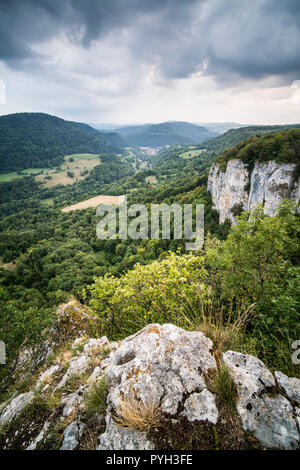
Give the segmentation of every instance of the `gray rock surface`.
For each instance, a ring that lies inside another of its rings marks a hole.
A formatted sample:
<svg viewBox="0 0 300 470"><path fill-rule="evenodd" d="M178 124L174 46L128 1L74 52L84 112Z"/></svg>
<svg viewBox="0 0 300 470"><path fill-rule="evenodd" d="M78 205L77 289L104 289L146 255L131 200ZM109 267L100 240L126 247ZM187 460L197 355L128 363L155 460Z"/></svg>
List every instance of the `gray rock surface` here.
<svg viewBox="0 0 300 470"><path fill-rule="evenodd" d="M275 214L276 210L283 199L291 199L299 203L300 183L300 179L296 180L294 174L295 164L288 164L272 161L264 163L256 163L251 174L245 164L240 160L230 160L227 165L226 171L221 171L217 162L211 168L208 179L207 188L211 194L214 206L219 214L219 220L221 224L228 218L235 223L235 217L231 211L234 206L240 205L245 210L252 210L258 203L263 204L265 213L271 216Z"/></svg>
<svg viewBox="0 0 300 470"><path fill-rule="evenodd" d="M108 413L106 417L106 431L100 436L99 443L97 450L154 450L154 445L147 438L145 433L138 431L134 429L123 429L115 425L113 421L110 413Z"/></svg>
<svg viewBox="0 0 300 470"><path fill-rule="evenodd" d="M47 432L50 427L50 422L48 422L46 421L42 429L38 435L30 444L27 448L26 450L36 450L37 445L43 440Z"/></svg>
<svg viewBox="0 0 300 470"><path fill-rule="evenodd" d="M215 396L206 389L205 389L200 393L193 393L186 401L184 407L183 415L186 416L189 421L208 421L216 425L219 415L218 410L216 404Z"/></svg>
<svg viewBox="0 0 300 470"><path fill-rule="evenodd" d="M265 390L268 387L275 387L275 380L271 372L267 368L262 361L252 355L242 354L238 352L228 351L223 354L223 359L228 368L232 372L235 383L241 396L244 395L251 396L254 394L258 394Z"/></svg>
<svg viewBox="0 0 300 470"><path fill-rule="evenodd" d="M252 432L261 445L267 448L288 449L295 449L299 447L300 441L300 437L295 418L295 412L291 403L276 390L274 377L262 362L256 358L250 355L246 355L231 351L229 351L223 354L223 360L228 367L231 373L238 391L237 411L240 417L244 431Z"/></svg>
<svg viewBox="0 0 300 470"><path fill-rule="evenodd" d="M83 424L76 420L69 424L65 430L64 435L62 446L61 445L60 450L73 450L77 448L79 444L79 442L83 432L84 426Z"/></svg>
<svg viewBox="0 0 300 470"><path fill-rule="evenodd" d="M290 402L281 395L270 397L266 394L261 397L245 397L238 401L237 409L243 424L243 429L252 433L257 438L261 445L267 448L291 450L299 448L300 440L299 433L294 415L293 408Z"/></svg>
<svg viewBox="0 0 300 470"><path fill-rule="evenodd" d="M109 342L105 336L98 339L90 338L87 342L83 347L83 352L77 356L74 357L71 361L68 369L57 386L56 388L58 389L63 387L71 376L78 375L86 373L89 368L91 359L98 354L105 348L109 347ZM78 341L79 340L75 339L73 345L78 345Z"/></svg>
<svg viewBox="0 0 300 470"><path fill-rule="evenodd" d="M170 324L161 325L155 324L146 327L135 335L124 340L111 358L111 366L106 370L107 381L109 388L108 401L117 413L124 396L131 395L145 404L151 401L151 405L161 408L162 412L172 415L176 414L179 405L185 393L200 392L207 387L202 374L216 368L216 362L210 351L213 343L202 332L189 332Z"/></svg>
<svg viewBox="0 0 300 470"><path fill-rule="evenodd" d="M34 398L34 393L31 391L27 393L23 393L19 395L15 398L5 407L0 416L0 426L2 426L8 423L20 415L20 414L24 409L24 408L32 402Z"/></svg>
<svg viewBox="0 0 300 470"><path fill-rule="evenodd" d="M76 411L79 410L82 403L83 399L81 395L82 392L81 387L78 390L70 394L63 398L61 402L64 406L62 413L63 418L64 417L68 417L69 416Z"/></svg>
<svg viewBox="0 0 300 470"><path fill-rule="evenodd" d="M281 372L277 371L275 373L275 377L278 384L284 391L288 397L288 398L292 400L298 404L300 404L300 379L294 378L290 378Z"/></svg>

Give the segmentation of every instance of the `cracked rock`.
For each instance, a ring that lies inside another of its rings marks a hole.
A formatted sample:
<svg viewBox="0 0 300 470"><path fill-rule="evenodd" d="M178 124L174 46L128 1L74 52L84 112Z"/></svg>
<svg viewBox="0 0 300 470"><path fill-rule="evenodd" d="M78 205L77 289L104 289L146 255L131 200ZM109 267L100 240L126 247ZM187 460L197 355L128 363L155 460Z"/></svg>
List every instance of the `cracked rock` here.
<svg viewBox="0 0 300 470"><path fill-rule="evenodd" d="M111 357L111 364L107 371L107 382L110 389L108 401L117 413L123 398L130 395L146 404L150 402L156 407L160 407L163 413L176 414L179 405L185 393L200 392L207 387L202 374L208 371L216 369L216 362L210 351L213 343L202 332L189 332L170 324L161 325L155 324L146 327L138 333L124 340L116 351Z"/></svg>
<svg viewBox="0 0 300 470"><path fill-rule="evenodd" d="M300 379L295 378L291 378L287 377L284 373L277 371L275 373L275 377L279 386L282 388L288 397L288 398L297 403L300 404Z"/></svg>
<svg viewBox="0 0 300 470"><path fill-rule="evenodd" d="M65 430L64 435L63 442L61 447L60 450L72 450L76 449L79 444L80 439L82 435L84 427L84 425L78 421L73 421L73 422L69 424Z"/></svg>
<svg viewBox="0 0 300 470"><path fill-rule="evenodd" d="M110 413L108 413L106 417L106 429L105 433L100 436L99 440L99 444L96 450L154 450L154 445L147 439L146 434L137 430L133 429L123 429L114 424Z"/></svg>
<svg viewBox="0 0 300 470"><path fill-rule="evenodd" d="M15 398L5 407L0 416L0 426L2 426L8 423L20 415L20 414L24 409L24 408L32 402L34 398L34 393L31 391L27 393L23 393L19 395Z"/></svg>
<svg viewBox="0 0 300 470"><path fill-rule="evenodd" d="M272 374L260 360L252 356L230 351L223 354L223 360L228 367L232 375L238 391L237 411L241 419L242 425L244 430L252 433L264 447L278 449L295 449L299 447L300 436L294 416L294 411L290 402L284 397L278 393L273 396L268 395L269 391L272 391L276 384Z"/></svg>
<svg viewBox="0 0 300 470"><path fill-rule="evenodd" d="M193 393L186 401L184 407L183 415L186 416L189 421L208 421L216 425L219 415L218 410L216 404L215 396L210 392L206 388L200 393Z"/></svg>

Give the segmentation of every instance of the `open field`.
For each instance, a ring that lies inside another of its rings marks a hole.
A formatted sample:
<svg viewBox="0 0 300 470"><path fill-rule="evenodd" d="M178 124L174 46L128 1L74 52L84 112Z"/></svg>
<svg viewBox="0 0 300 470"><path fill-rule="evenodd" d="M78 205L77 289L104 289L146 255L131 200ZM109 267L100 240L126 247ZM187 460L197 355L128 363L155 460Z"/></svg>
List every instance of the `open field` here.
<svg viewBox="0 0 300 470"><path fill-rule="evenodd" d="M158 181L155 175L149 175L151 176L147 176L145 179L146 182L152 184L152 185L156 185L158 182Z"/></svg>
<svg viewBox="0 0 300 470"><path fill-rule="evenodd" d="M2 268L9 271L14 271L16 268L16 262L14 261L12 261L8 263L3 263L2 258L0 258L0 268Z"/></svg>
<svg viewBox="0 0 300 470"><path fill-rule="evenodd" d="M92 160L98 157L99 157L99 155L86 153L84 154L74 154L65 156L65 160L70 158L79 159Z"/></svg>
<svg viewBox="0 0 300 470"><path fill-rule="evenodd" d="M206 150L203 149L199 150L199 149L197 150L189 150L180 154L181 157L185 159L194 158L196 156L198 156Z"/></svg>
<svg viewBox="0 0 300 470"><path fill-rule="evenodd" d="M35 176L36 181L44 183L44 186L50 188L60 184L65 185L73 184L75 182L86 178L90 173L93 168L101 163L98 155L90 154L75 154L71 155L68 155L64 157L65 162L56 170L49 170L46 175L44 174ZM71 172L74 176L69 176L67 172Z"/></svg>
<svg viewBox="0 0 300 470"><path fill-rule="evenodd" d="M43 199L40 201L42 205L52 207L54 205L54 201L53 198L46 198L48 199Z"/></svg>
<svg viewBox="0 0 300 470"><path fill-rule="evenodd" d="M75 210L80 210L85 209L91 207L96 207L101 204L111 204L117 206L124 201L125 195L117 196L107 196L101 195L89 199L64 208L63 207L62 212L69 212Z"/></svg>
<svg viewBox="0 0 300 470"><path fill-rule="evenodd" d="M16 173L18 172L0 173L0 182L8 182L17 179L23 178L24 176L40 174L41 173L46 173L51 169L47 168L30 168L22 170L21 174Z"/></svg>

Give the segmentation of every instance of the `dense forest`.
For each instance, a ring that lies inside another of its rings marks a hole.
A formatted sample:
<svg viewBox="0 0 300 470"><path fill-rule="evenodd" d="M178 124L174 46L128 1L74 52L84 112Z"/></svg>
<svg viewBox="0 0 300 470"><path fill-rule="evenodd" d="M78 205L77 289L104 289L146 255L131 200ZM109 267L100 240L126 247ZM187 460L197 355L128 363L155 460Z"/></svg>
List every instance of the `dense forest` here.
<svg viewBox="0 0 300 470"><path fill-rule="evenodd" d="M64 155L79 153L92 153L121 152L119 146L123 141L113 133L104 135L89 126L67 121L56 117L41 113L19 113L5 116L0 116L0 172L30 168L43 168L56 166L63 162Z"/></svg>
<svg viewBox="0 0 300 470"><path fill-rule="evenodd" d="M219 136L209 140L199 146L199 148L204 148L208 150L214 151L215 153L220 154L225 150L231 148L240 142L247 139L251 137L260 136L270 133L279 132L283 130L298 128L300 127L300 124L293 125L287 125L265 126L255 126L243 127L235 129L231 129Z"/></svg>
<svg viewBox="0 0 300 470"><path fill-rule="evenodd" d="M300 151L300 129L292 129L277 133L273 133L261 136L252 137L238 144L232 148L226 151L216 159L222 169L225 169L229 160L236 159L241 160L248 165L250 169L254 166L255 162L267 162L272 160L285 163L293 163L297 165L296 170L298 174L300 170L300 163L299 159Z"/></svg>

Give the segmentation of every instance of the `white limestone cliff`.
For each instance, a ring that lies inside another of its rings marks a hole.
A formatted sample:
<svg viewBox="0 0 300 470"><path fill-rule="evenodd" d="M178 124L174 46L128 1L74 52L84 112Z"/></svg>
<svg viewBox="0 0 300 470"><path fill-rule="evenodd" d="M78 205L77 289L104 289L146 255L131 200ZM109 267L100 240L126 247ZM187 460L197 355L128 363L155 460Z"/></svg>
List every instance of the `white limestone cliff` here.
<svg viewBox="0 0 300 470"><path fill-rule="evenodd" d="M265 213L271 216L275 214L276 210L283 199L290 199L298 203L300 199L300 181L294 177L295 164L277 163L279 162L271 161L264 163L256 163L251 173L246 165L240 160L230 160L225 171L221 170L219 164L215 163L212 167L209 174L207 188L212 196L213 205L219 214L219 220L222 224L227 218L235 222L234 208L239 207L244 210L251 210L258 204L263 204Z"/></svg>

